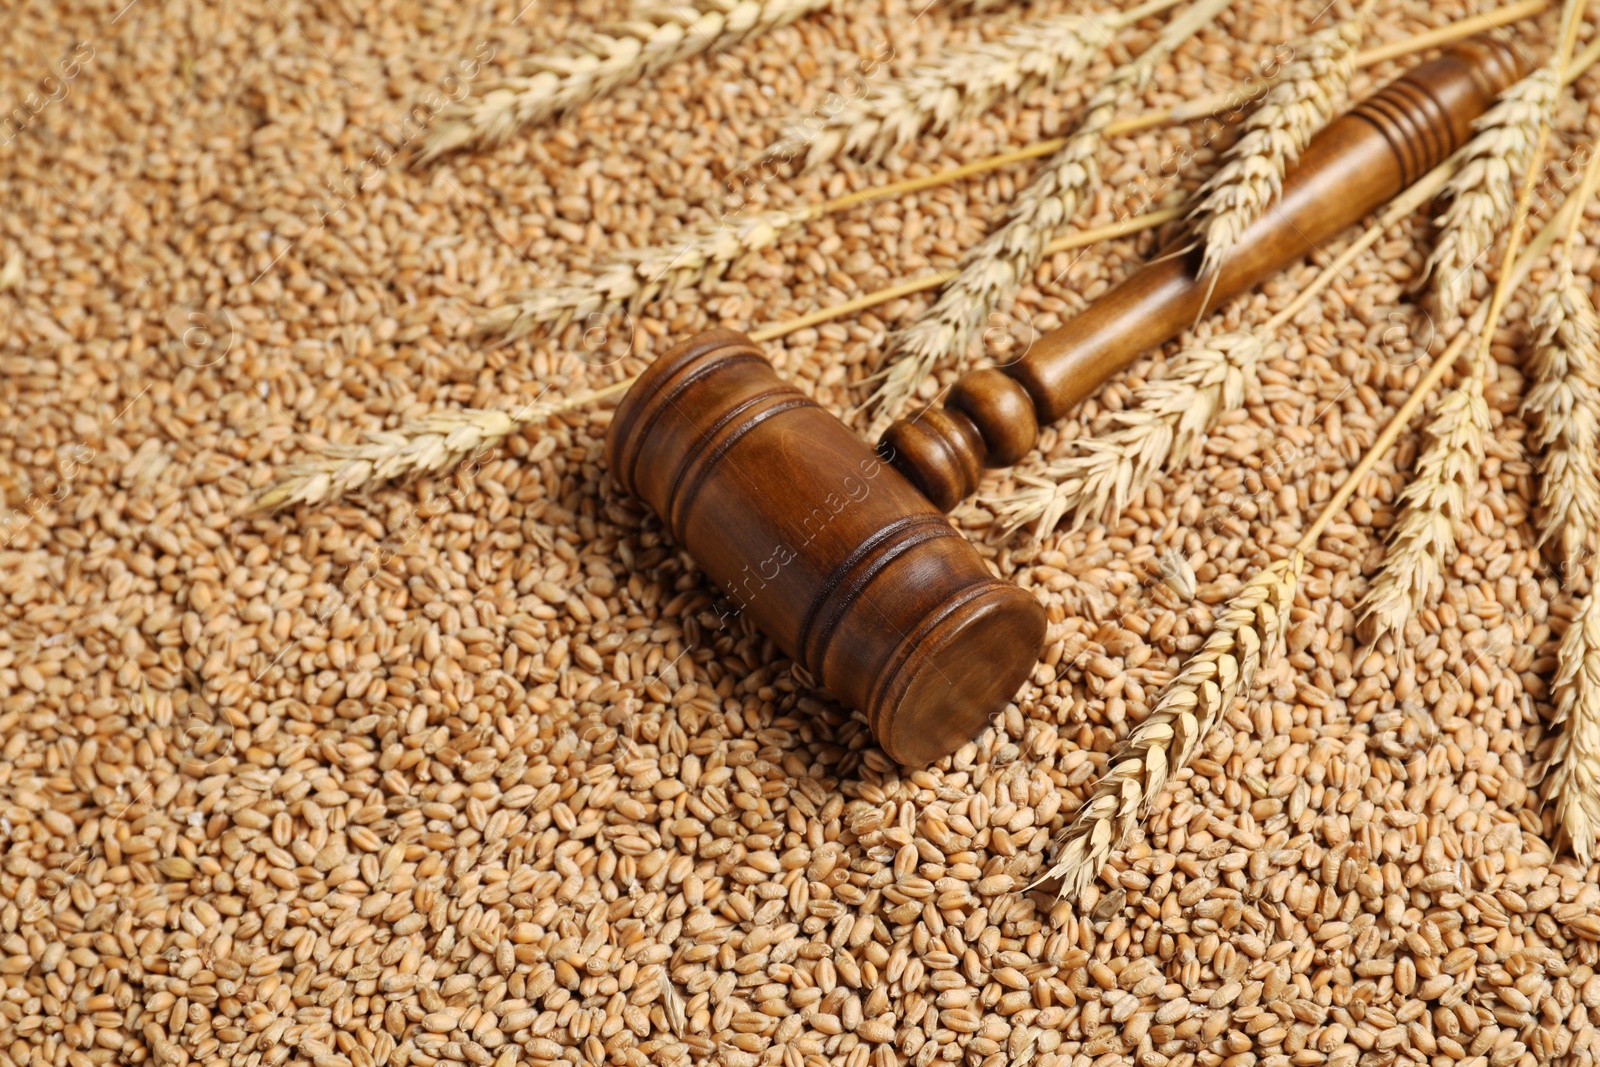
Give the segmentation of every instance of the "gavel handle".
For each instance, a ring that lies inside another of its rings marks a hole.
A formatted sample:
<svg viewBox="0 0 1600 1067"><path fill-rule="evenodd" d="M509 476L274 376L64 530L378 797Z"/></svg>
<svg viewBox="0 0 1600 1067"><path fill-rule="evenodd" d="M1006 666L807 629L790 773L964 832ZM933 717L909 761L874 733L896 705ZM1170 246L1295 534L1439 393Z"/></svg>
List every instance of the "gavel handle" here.
<svg viewBox="0 0 1600 1067"><path fill-rule="evenodd" d="M1524 69L1517 54L1503 42L1479 37L1457 45L1438 58L1418 66L1318 133L1286 176L1280 200L1243 233L1219 271L1215 286L1197 277L1200 249L1161 258L1140 270L1064 326L1039 339L1026 355L1005 367L977 369L956 382L942 408L931 408L889 427L879 448L940 509L948 511L976 489L983 466L1007 466L1023 457L1036 443L1038 426L1063 417L1111 375L1154 346L1163 343L1230 298L1305 255L1392 198L1449 155L1470 135L1472 122Z"/></svg>

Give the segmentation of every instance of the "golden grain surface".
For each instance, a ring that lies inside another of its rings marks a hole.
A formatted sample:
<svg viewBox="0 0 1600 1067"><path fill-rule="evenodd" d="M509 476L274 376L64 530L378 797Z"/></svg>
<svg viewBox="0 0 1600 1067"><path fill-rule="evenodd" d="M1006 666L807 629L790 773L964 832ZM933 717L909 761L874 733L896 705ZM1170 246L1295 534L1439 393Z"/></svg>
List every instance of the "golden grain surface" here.
<svg viewBox="0 0 1600 1067"><path fill-rule="evenodd" d="M605 407L526 427L467 473L263 516L248 509L257 492L320 450L464 406L514 412L545 392L603 387L698 327L770 323L957 260L1003 213L1027 166L810 221L700 289L678 291L590 344L587 321L498 348L471 339L472 308L701 226L723 201L718 181L893 41L892 72L1003 31L1012 11L966 15L898 0L839 6L720 53L693 57L504 145L409 168L438 98L601 21L627 16L625 3L118 0L53 4L21 0L0 29L0 419L0 1067L135 1065L665 1064L1036 1067L1592 1063L1600 1046L1600 894L1595 870L1552 850L1556 813L1539 798L1556 651L1579 602L1537 550L1536 487L1521 414L1528 292L1512 301L1484 393L1494 433L1439 600L1368 650L1354 621L1416 455L1410 434L1309 554L1287 621L1286 649L1171 780L1135 840L1072 905L1023 890L1106 762L1251 575L1287 548L1426 367L1427 320L1404 297L1425 263L1426 212L1376 246L1298 317L1188 466L1157 477L1115 520L1029 543L987 541L995 516L971 505L956 517L1003 574L1040 595L1052 619L1046 654L1015 705L953 757L917 771L890 765L859 720L815 692L758 633L723 628L700 575L604 471ZM1138 106L1166 106L1239 83L1322 4L1240 1L1158 67ZM1227 142L1198 124L1111 138L1083 225L1194 190ZM917 174L1062 132L1116 59L1102 55L1081 78L911 144L887 168ZM777 366L833 411L850 412L882 340L926 303L916 297L770 345ZM1135 267L1149 238L1047 259L1012 313L1048 329ZM749 188L752 210L796 207L884 177L845 160ZM1145 357L1045 438L1033 471L1163 370L1174 348ZM1456 0L1383 0L1367 46L1476 12ZM1318 269L1306 263L1232 303L1213 328L1251 329ZM1552 153L1559 164L1585 142L1600 76L1586 75L1556 111ZM1555 37L1550 10L1516 30L1535 61ZM1354 76L1356 98L1399 72L1389 63ZM1592 289L1594 249L1578 242L1577 283ZM1163 21L1124 31L1135 55Z"/></svg>

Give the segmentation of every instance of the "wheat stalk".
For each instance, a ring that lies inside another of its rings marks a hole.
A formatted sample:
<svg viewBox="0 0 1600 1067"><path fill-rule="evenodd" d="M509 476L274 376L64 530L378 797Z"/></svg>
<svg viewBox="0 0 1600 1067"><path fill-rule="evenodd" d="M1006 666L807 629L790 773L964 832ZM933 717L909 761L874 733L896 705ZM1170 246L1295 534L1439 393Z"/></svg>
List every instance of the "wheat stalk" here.
<svg viewBox="0 0 1600 1067"><path fill-rule="evenodd" d="M1211 336L1186 349L1175 359L1169 375L1138 387L1126 409L1110 416L1115 429L1078 444L1081 451L1034 474L1019 474L1016 479L1031 488L991 502L1005 535L1030 522L1042 533L1051 530L1070 514L1075 528L1085 520L1109 514L1112 520L1154 474L1186 456L1219 415L1243 404L1246 383L1254 379L1255 367L1268 346L1259 336L1246 332L1232 332Z"/></svg>
<svg viewBox="0 0 1600 1067"><path fill-rule="evenodd" d="M1194 231L1203 248L1199 276L1215 280L1216 272L1241 235L1280 195L1283 176L1317 131L1327 124L1344 96L1355 65L1355 48L1361 37L1360 19L1345 20L1295 42L1292 59L1285 67L1279 80L1245 121L1241 135L1225 154L1223 164L1197 192L1198 203L1192 215Z"/></svg>
<svg viewBox="0 0 1600 1067"><path fill-rule="evenodd" d="M1229 601L1202 647L1160 693L1148 717L1137 725L1111 756L1107 768L1074 818L1056 835L1054 863L1033 885L1060 878L1060 897L1077 896L1091 882L1167 784L1170 776L1190 760L1220 716L1248 691L1257 668L1276 651L1282 639L1297 584L1301 560L1299 552L1262 569Z"/></svg>
<svg viewBox="0 0 1600 1067"><path fill-rule="evenodd" d="M1448 322L1470 296L1476 263L1511 219L1514 208L1514 175L1529 170L1541 129L1547 128L1561 80L1556 64L1547 64L1501 93L1493 107L1473 123L1476 133L1463 150L1464 163L1445 190L1451 203L1437 223L1441 228L1425 269L1433 281L1441 317Z"/></svg>
<svg viewBox="0 0 1600 1067"><path fill-rule="evenodd" d="M1103 131L1134 92L1145 84L1158 63L1223 9L1232 0L1198 0L1167 24L1156 41L1135 60L1117 67L1092 95L1076 128L1060 151L1039 170L1009 208L1000 227L962 255L959 275L945 287L936 301L910 326L890 336L886 352L887 369L876 377L879 383L867 406L876 412L874 431L893 417L924 380L943 360L964 355L978 328L1003 300L1014 294L1037 267L1052 236L1067 224L1098 179L1097 158L1103 147Z"/></svg>
<svg viewBox="0 0 1600 1067"><path fill-rule="evenodd" d="M805 166L811 167L842 154L874 163L924 132L937 132L983 113L1001 98L1018 96L1038 88L1048 88L1086 67L1119 29L1177 1L1155 0L1127 13L1065 14L1018 24L994 41L954 47L936 60L916 66L906 76L873 86L864 96L846 102L837 111L809 128L804 121L791 122L791 131L764 151L763 158L792 159L805 152Z"/></svg>
<svg viewBox="0 0 1600 1067"><path fill-rule="evenodd" d="M698 0L684 9L672 4L637 12L634 20L611 28L614 32L591 34L529 59L530 74L506 79L480 97L444 108L419 157L422 162L465 147L495 147L526 129L654 73L675 62L711 50L723 48L782 25L828 5L832 0Z"/></svg>
<svg viewBox="0 0 1600 1067"><path fill-rule="evenodd" d="M1564 246L1556 257L1555 282L1537 302L1531 321L1538 333L1530 368L1533 382L1522 407L1532 426L1531 443L1541 451L1540 501L1544 509L1539 524L1542 543L1558 538L1567 573L1576 574L1582 557L1593 550L1600 523L1600 385L1600 322L1586 292L1576 283L1569 252Z"/></svg>

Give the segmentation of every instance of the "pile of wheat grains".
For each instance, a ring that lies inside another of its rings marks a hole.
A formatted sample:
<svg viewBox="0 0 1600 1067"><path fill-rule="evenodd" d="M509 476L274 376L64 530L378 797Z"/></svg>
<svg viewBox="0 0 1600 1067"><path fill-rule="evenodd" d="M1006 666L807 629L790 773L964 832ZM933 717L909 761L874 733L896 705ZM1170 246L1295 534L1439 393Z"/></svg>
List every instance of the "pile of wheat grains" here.
<svg viewBox="0 0 1600 1067"><path fill-rule="evenodd" d="M1548 746L1548 679L1573 602L1534 547L1520 399L1525 294L1511 306L1490 397L1498 424L1468 546L1404 643L1359 644L1351 611L1372 573L1414 446L1386 459L1311 557L1282 658L1076 907L1021 889L1111 751L1274 543L1289 544L1426 365L1401 343L1425 220L1398 230L1299 318L1286 349L1187 469L1155 486L1114 525L983 549L1049 606L1049 650L1016 704L955 755L926 770L891 766L858 719L811 690L758 633L718 629L706 585L650 518L612 488L602 462L603 409L524 431L469 476L271 516L250 515L252 494L325 444L457 405L514 408L545 388L604 385L702 325L770 322L954 260L1014 192L1026 166L813 222L713 287L648 309L622 363L585 367L574 335L487 348L469 337L470 308L703 220L721 172L891 40L894 70L1007 21L899 0L851 5L680 67L501 147L414 170L388 158L403 116L493 48L481 80L622 3L511 3L101 0L8 8L0 83L0 485L5 503L0 563L0 1067L107 1064L664 1064L1273 1065L1593 1063L1600 1004L1600 887L1553 841L1534 777ZM1230 86L1323 6L1242 0L1161 68L1145 97L1152 107ZM905 301L771 345L776 364L836 412L859 403L864 362L920 303ZM894 162L911 174L1058 131L1112 59L1063 92L1008 105ZM1151 245L1131 239L1053 261L1020 306L1048 326L1128 272ZM1192 128L1116 138L1089 222L1113 219L1134 183L1201 138ZM1381 0L1369 45L1473 13L1466 3ZM757 204L795 203L882 176L832 164L755 191ZM1045 441L1047 450L1092 426L1165 358L1153 352ZM1227 326L1260 322L1315 270L1301 265L1227 310ZM1585 102L1560 109L1553 150L1568 154L1596 124ZM1537 59L1554 35L1552 10L1516 30ZM1180 184L1192 189L1219 149L1204 143ZM956 517L980 543L992 517L971 506ZM1400 65L1359 74L1363 93ZM1122 35L1136 49L1160 22Z"/></svg>

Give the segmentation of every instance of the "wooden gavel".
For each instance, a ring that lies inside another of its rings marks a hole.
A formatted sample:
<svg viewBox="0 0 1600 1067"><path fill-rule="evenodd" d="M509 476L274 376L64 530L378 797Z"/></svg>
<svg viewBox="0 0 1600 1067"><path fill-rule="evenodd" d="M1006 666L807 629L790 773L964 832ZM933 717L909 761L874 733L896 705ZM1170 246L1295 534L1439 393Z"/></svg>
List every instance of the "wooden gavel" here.
<svg viewBox="0 0 1600 1067"><path fill-rule="evenodd" d="M1033 595L995 576L943 515L976 489L983 468L1013 465L1035 447L1039 425L1063 417L1106 378L1228 299L1302 256L1392 198L1465 141L1474 118L1523 73L1517 55L1504 44L1479 37L1417 67L1323 129L1285 177L1280 201L1243 234L1214 281L1197 279L1198 250L1153 261L1007 367L973 370L955 383L945 401L891 427L873 452L836 419L781 379L751 340L729 329L703 332L665 353L632 385L615 414L606 445L610 469L624 489L644 499L731 602L837 698L864 713L883 750L902 764L920 765L956 749L1011 700L1038 660L1046 628L1046 612Z"/></svg>

